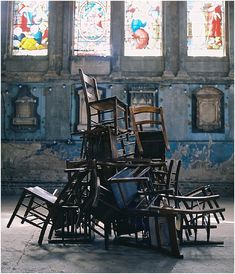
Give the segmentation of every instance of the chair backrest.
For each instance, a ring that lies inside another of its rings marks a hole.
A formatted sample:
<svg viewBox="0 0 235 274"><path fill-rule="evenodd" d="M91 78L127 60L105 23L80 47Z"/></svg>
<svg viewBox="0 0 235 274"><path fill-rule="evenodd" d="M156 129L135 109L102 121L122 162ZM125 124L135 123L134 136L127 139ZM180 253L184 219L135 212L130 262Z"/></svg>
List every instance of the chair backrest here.
<svg viewBox="0 0 235 274"><path fill-rule="evenodd" d="M120 178L120 181L117 180L117 182L111 184L113 194L114 194L117 204L119 207L120 208L125 208L133 201L136 196L138 192L138 186L137 182L130 182L126 181L122 183L122 179L129 175L130 170L129 168L125 168L115 176L116 179L116 177Z"/></svg>
<svg viewBox="0 0 235 274"><path fill-rule="evenodd" d="M169 183L169 188L172 187L174 188L174 195L179 195L179 189L178 185L179 175L181 167L181 160L174 160L174 165L175 165L174 169L172 166L172 169L168 183Z"/></svg>
<svg viewBox="0 0 235 274"><path fill-rule="evenodd" d="M130 112L130 115L132 126L136 136L136 140L139 152L142 156L143 152L143 146L140 139L140 132L148 130L154 130L153 126L154 127L160 131L162 133L165 147L165 149L169 150L170 149L167 137L166 131L163 114L163 110L162 107L158 107L146 105L147 106L133 106L129 108Z"/></svg>
<svg viewBox="0 0 235 274"><path fill-rule="evenodd" d="M78 163L76 168L66 168L65 170L68 174L68 181L58 196L57 200L56 201L56 205L60 204L61 205L72 203L74 204L79 203L80 205L79 196L81 185L83 181L87 176L90 172L91 168L91 162L87 162L81 161L82 162ZM67 167L69 166L69 162L66 162Z"/></svg>
<svg viewBox="0 0 235 274"><path fill-rule="evenodd" d="M93 102L99 100L99 95L98 91L97 82L95 78L87 75L88 74L85 74L81 68L79 68L79 72L80 78L84 93L86 103L89 104L87 103Z"/></svg>
<svg viewBox="0 0 235 274"><path fill-rule="evenodd" d="M139 130L137 131L143 131L144 127L144 125L162 125L163 121L162 107L156 107L148 105L144 106L134 106L130 107L130 109L133 126L134 127Z"/></svg>
<svg viewBox="0 0 235 274"><path fill-rule="evenodd" d="M91 128L91 116L94 115L98 115L94 117L93 117L95 123L99 123L100 122L100 118L99 111L95 110L92 108L90 108L90 103L98 101L100 99L97 85L97 82L95 78L87 75L87 73L86 75L80 67L79 69L79 73L84 95L86 105L87 117L87 124L89 131Z"/></svg>
<svg viewBox="0 0 235 274"><path fill-rule="evenodd" d="M112 191L114 195L116 202L119 208L123 209L124 208L136 208L140 206L143 201L146 204L151 197L150 197L149 193L151 192L150 188L149 175L150 167L146 166L137 166L133 167L125 167L107 180L110 182Z"/></svg>
<svg viewBox="0 0 235 274"><path fill-rule="evenodd" d="M174 161L172 158L169 162L168 168L167 168L166 183L166 189L169 189L170 187L171 180L172 176L172 172L174 163Z"/></svg>

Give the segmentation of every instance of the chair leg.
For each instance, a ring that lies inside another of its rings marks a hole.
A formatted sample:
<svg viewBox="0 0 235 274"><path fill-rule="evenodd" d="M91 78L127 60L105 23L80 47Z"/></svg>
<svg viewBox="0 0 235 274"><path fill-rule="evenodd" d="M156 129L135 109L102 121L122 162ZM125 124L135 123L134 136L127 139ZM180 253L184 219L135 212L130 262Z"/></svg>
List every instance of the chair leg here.
<svg viewBox="0 0 235 274"><path fill-rule="evenodd" d="M118 135L118 121L117 114L118 108L117 110L117 106L116 103L114 107L113 105L114 109L114 114L113 112L114 117L114 121L115 135Z"/></svg>
<svg viewBox="0 0 235 274"><path fill-rule="evenodd" d="M7 229L8 228L10 227L12 222L18 211L25 197L26 191L27 190L24 190L16 206L10 219L7 225Z"/></svg>
<svg viewBox="0 0 235 274"><path fill-rule="evenodd" d="M182 244L183 240L183 217L181 214L180 219L180 225L178 233L179 243Z"/></svg>
<svg viewBox="0 0 235 274"><path fill-rule="evenodd" d="M52 237L53 233L55 229L53 228L55 227L54 223L53 223L50 229L48 237L48 241L50 241Z"/></svg>
<svg viewBox="0 0 235 274"><path fill-rule="evenodd" d="M209 242L210 238L210 214L208 214L208 218L207 229L207 242Z"/></svg>
<svg viewBox="0 0 235 274"><path fill-rule="evenodd" d="M168 228L170 240L171 250L171 254L176 257L179 258L183 258L183 255L181 254L180 253L179 247L177 239L176 229L175 224L175 217L173 216L167 216Z"/></svg>
<svg viewBox="0 0 235 274"><path fill-rule="evenodd" d="M196 213L194 228L194 232L195 236L194 240L196 243L197 239L197 231L198 221L198 217Z"/></svg>
<svg viewBox="0 0 235 274"><path fill-rule="evenodd" d="M110 227L109 228L110 224L108 223L104 223L104 228L105 242L105 249L108 250L109 248L109 241Z"/></svg>
<svg viewBox="0 0 235 274"><path fill-rule="evenodd" d="M24 214L24 216L21 222L21 224L23 224L25 220L27 217L27 216L31 209L32 205L34 201L34 197L32 195L29 201L28 205Z"/></svg>
<svg viewBox="0 0 235 274"><path fill-rule="evenodd" d="M43 225L41 232L39 236L38 244L41 246L44 236L45 233L48 225L50 221L51 215L50 213L49 213Z"/></svg>

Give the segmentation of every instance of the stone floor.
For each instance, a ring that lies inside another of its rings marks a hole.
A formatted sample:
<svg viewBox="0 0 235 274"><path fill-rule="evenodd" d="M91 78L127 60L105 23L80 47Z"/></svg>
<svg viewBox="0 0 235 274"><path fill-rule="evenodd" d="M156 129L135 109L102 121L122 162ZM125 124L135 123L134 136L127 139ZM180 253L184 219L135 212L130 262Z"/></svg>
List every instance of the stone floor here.
<svg viewBox="0 0 235 274"><path fill-rule="evenodd" d="M40 248L37 243L39 230L28 224L21 224L19 219L15 218L10 228L6 228L6 225L16 204L18 197L12 196L7 197L2 197L1 218L1 272L4 273L106 273L234 273L234 206L233 199L229 198L220 200L220 206L224 206L226 210L225 214L226 220L219 224L217 229L212 230L211 239L224 241L224 245L196 246L185 246L181 247L181 252L184 256L184 259L178 259L166 256L154 250L116 245L111 244L109 250L104 249L104 239L98 238L91 244L67 244L64 246L61 244L48 244L46 239Z"/></svg>

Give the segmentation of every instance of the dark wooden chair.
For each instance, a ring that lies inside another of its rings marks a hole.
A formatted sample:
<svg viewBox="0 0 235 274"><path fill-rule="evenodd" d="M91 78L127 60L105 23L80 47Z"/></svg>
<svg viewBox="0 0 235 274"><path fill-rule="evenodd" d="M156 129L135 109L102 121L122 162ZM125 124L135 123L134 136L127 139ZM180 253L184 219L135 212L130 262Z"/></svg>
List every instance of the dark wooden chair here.
<svg viewBox="0 0 235 274"><path fill-rule="evenodd" d="M170 162L169 169L169 173L167 175L166 181L167 189L172 189L174 195L178 195L179 193L179 177L181 166L181 160L179 160L171 159Z"/></svg>
<svg viewBox="0 0 235 274"><path fill-rule="evenodd" d="M73 173L68 176L68 181L59 194L55 195L37 186L33 187L26 187L23 191L9 221L7 225L8 229L10 227L15 217L20 218L22 224L26 222L32 225L41 229L40 235L38 240L38 244L41 245L48 225L52 225L53 229L63 228L66 226L73 226L77 222L74 218L72 223L70 222L66 222L66 216L63 214L70 214L74 217L76 216L75 212L77 211L80 205L79 203L80 201L77 196L78 187L87 175L89 172L89 166L87 162L82 161L77 169Z"/></svg>
<svg viewBox="0 0 235 274"><path fill-rule="evenodd" d="M217 226L211 222L211 217L218 214L222 214L225 210L225 208L217 207L210 206L217 201L220 195L196 196L183 196L160 194L151 205L150 208L153 210L157 204L158 208L162 203L164 209L173 209L177 212L178 216L178 229L179 233L178 235L181 244L191 243L190 244L205 244L209 243L222 244L224 243L220 241L210 241L211 229L217 228ZM206 240L198 240L198 231L202 229L206 231ZM191 231L195 232L193 240L191 238L192 236ZM186 236L186 240L183 239L183 235L184 231Z"/></svg>
<svg viewBox="0 0 235 274"><path fill-rule="evenodd" d="M156 107L147 105L145 106L140 106L138 107L134 106L129 108L132 127L136 137L136 142L137 146L136 155L140 157L147 158L159 158L165 161L165 151L170 149L167 137L166 130L164 122L163 111L162 107Z"/></svg>
<svg viewBox="0 0 235 274"><path fill-rule="evenodd" d="M172 159L165 161L165 165L164 163L161 168L153 169L153 174L154 186L157 192L161 193L169 190L170 188L170 183L172 175L172 171L174 163L174 160ZM173 191L169 192L169 193L173 194L174 193Z"/></svg>
<svg viewBox="0 0 235 274"><path fill-rule="evenodd" d="M194 189L193 190L183 194L185 196L191 197L204 196L210 196L215 194L210 185L206 185L204 186L200 186ZM210 209L211 208L220 208L219 203L217 199L212 199L214 200L208 200L207 203ZM215 219L218 224L220 223L220 218L223 220L225 220L225 218L222 212L218 212L218 214L214 213L214 217ZM179 195L182 195L182 192L178 190Z"/></svg>
<svg viewBox="0 0 235 274"><path fill-rule="evenodd" d="M105 245L107 249L109 245L109 238L113 230L115 236L114 243L125 243L127 238L128 244L135 244L139 246L147 246L157 248L171 255L179 258L182 257L179 250L175 226L175 213L170 214L169 211L166 216L160 212L150 212L148 208L156 195L151 180L151 165L142 163L129 163L124 165L120 163L98 163L99 169L99 195L97 196L96 207L90 208L90 213L94 219L95 226L93 226L95 232L100 233L100 227L96 230L96 226L100 221L103 225L103 232L102 234L105 239ZM164 224L166 237L160 233L163 224ZM107 180L107 174L113 175ZM155 237L155 242L151 241L151 237ZM108 173L106 168L110 169ZM165 245L164 241L168 243Z"/></svg>
<svg viewBox="0 0 235 274"><path fill-rule="evenodd" d="M128 126L128 106L120 100L115 96L102 99L99 98L99 94L96 79L84 73L80 67L79 72L80 78L83 89L85 100L87 112L87 129L90 130L95 127L101 125L110 125L116 135L127 132Z"/></svg>

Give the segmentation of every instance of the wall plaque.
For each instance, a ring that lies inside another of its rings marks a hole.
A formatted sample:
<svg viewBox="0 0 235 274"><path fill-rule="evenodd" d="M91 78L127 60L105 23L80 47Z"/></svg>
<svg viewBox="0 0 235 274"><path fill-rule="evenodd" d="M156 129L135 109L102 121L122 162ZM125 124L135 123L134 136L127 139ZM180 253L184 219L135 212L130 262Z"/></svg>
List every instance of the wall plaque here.
<svg viewBox="0 0 235 274"><path fill-rule="evenodd" d="M39 125L39 115L37 114L38 98L32 95L30 89L27 85L23 85L23 86L19 88L17 96L13 98L14 112L12 119L12 127L16 130L28 130L32 131L37 129Z"/></svg>
<svg viewBox="0 0 235 274"><path fill-rule="evenodd" d="M193 131L200 132L223 132L224 128L223 102L223 93L219 90L215 88L211 87L206 87L197 91L193 96L193 116L192 114L193 120Z"/></svg>

